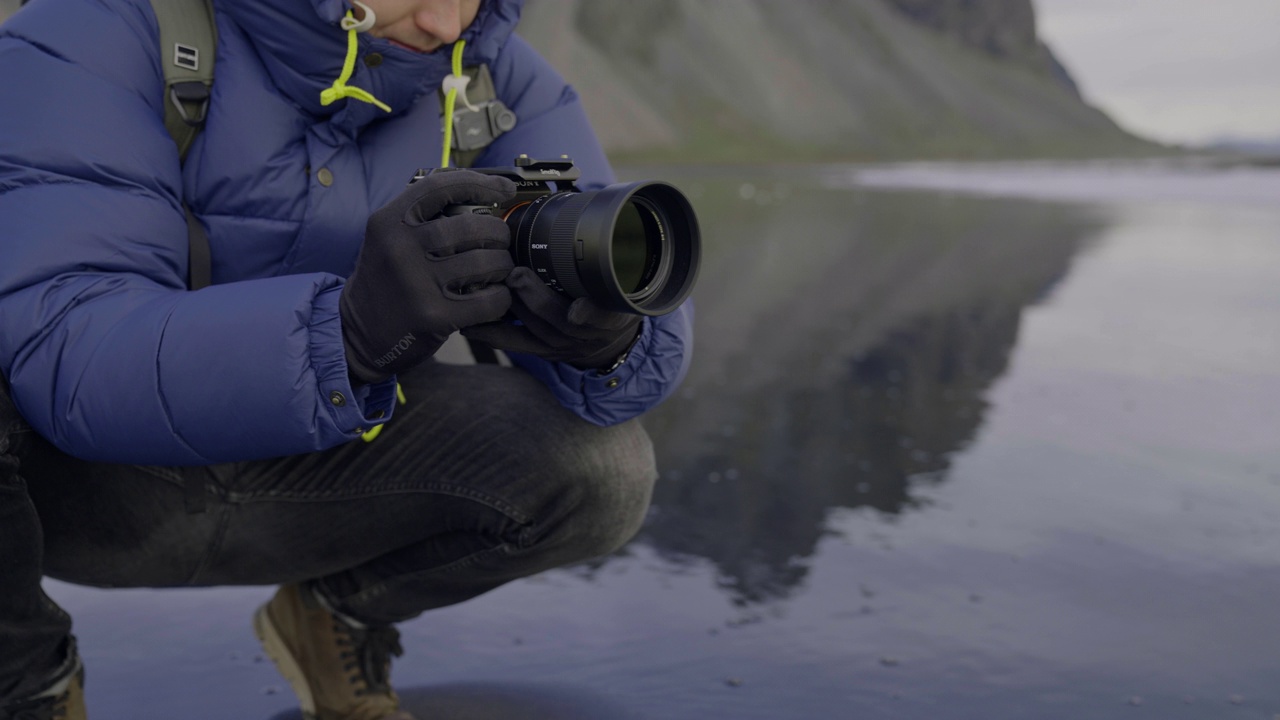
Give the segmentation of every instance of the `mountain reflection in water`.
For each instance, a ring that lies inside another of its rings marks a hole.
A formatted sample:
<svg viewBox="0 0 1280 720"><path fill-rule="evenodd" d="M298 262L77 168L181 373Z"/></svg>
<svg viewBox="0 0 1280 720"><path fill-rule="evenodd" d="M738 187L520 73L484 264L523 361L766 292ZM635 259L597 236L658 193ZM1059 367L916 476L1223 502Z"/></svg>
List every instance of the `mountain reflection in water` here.
<svg viewBox="0 0 1280 720"><path fill-rule="evenodd" d="M1093 213L1047 205L821 190L780 181L761 187L727 180L691 186L705 224L706 261L696 294L698 335L693 368L680 394L646 418L664 473L656 492L654 512L641 537L671 561L700 556L714 562L722 575L721 584L738 605L784 597L803 580L832 508L871 508L891 515L909 511L919 503L912 490L920 484L945 482L951 457L973 439L986 407L984 392L1006 369L1024 308L1046 297L1103 220Z"/></svg>

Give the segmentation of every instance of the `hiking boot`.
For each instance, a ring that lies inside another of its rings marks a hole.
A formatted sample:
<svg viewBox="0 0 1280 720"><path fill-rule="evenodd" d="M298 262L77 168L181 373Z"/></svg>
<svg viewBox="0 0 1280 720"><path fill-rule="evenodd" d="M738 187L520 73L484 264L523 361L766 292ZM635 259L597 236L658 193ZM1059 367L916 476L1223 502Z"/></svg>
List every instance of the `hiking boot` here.
<svg viewBox="0 0 1280 720"><path fill-rule="evenodd" d="M339 616L325 608L309 589L296 585L286 585L279 588L274 597L257 611L254 618L254 630L266 652L295 692L306 720L414 720L413 716L399 709L399 699L389 685L390 657L402 655L398 633L393 626L366 626Z"/></svg>
<svg viewBox="0 0 1280 720"><path fill-rule="evenodd" d="M83 691L84 670L77 655L71 671L48 689L36 695L0 708L0 720L85 720L87 716L84 704Z"/></svg>

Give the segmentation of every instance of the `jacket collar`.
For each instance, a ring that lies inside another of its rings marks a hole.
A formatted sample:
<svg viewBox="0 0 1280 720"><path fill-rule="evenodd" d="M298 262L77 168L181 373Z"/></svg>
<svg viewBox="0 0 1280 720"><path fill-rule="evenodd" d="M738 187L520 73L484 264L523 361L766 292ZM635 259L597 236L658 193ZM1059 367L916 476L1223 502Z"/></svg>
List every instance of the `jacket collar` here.
<svg viewBox="0 0 1280 720"><path fill-rule="evenodd" d="M370 104L348 99L323 107L319 94L339 76L347 50L347 33L338 24L349 6L346 0L216 0L217 9L227 14L251 41L277 90L314 116L331 116L329 121L352 131L388 114ZM449 70L451 45L430 53L417 53L363 33L359 37L359 59L373 52L381 54L384 61L374 69L358 60L348 84L364 88L392 108L392 116L406 111L422 94L436 90ZM482 0L476 19L465 32L464 66L493 62L518 23L523 0Z"/></svg>

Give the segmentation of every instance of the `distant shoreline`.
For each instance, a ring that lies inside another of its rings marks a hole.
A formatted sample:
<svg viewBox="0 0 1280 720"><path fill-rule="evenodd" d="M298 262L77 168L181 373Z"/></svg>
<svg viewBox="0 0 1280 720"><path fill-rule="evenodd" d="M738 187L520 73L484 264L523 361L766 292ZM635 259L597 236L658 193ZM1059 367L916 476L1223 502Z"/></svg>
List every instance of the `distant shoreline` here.
<svg viewBox="0 0 1280 720"><path fill-rule="evenodd" d="M1236 156L1189 155L1163 158L1098 158L1086 160L1029 159L966 161L925 160L863 163L779 163L775 164L689 163L666 164L654 163L618 164L618 174L625 178L660 177L676 183L727 182L740 181L744 187L759 185L762 181L801 186L814 183L830 188L858 191L893 191L938 193L1076 203L1190 203L1278 208L1275 198L1280 197L1280 161Z"/></svg>

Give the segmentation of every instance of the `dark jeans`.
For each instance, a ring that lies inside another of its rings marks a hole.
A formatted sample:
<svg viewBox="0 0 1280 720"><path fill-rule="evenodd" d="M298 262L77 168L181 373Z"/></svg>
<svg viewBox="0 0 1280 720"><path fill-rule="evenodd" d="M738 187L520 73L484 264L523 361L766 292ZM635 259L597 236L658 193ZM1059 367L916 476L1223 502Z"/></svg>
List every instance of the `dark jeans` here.
<svg viewBox="0 0 1280 720"><path fill-rule="evenodd" d="M465 601L509 581L616 550L636 533L647 510L656 473L651 442L637 421L600 429L560 406L545 387L521 371L492 365L459 366L429 363L400 379L408 400L373 443L358 441L312 455L194 468L126 466L84 462L68 457L34 435L20 466L33 504L15 503L0 520L4 552L19 548L0 568L19 580L0 591L0 697L32 682L61 660L58 649L69 635L70 619L43 596L38 583L40 573L75 583L107 587L156 587L271 584L310 581L339 612L369 624L402 622L427 610ZM204 486L202 513L188 513L184 490L192 476ZM18 556L28 558L16 575L7 569Z"/></svg>

